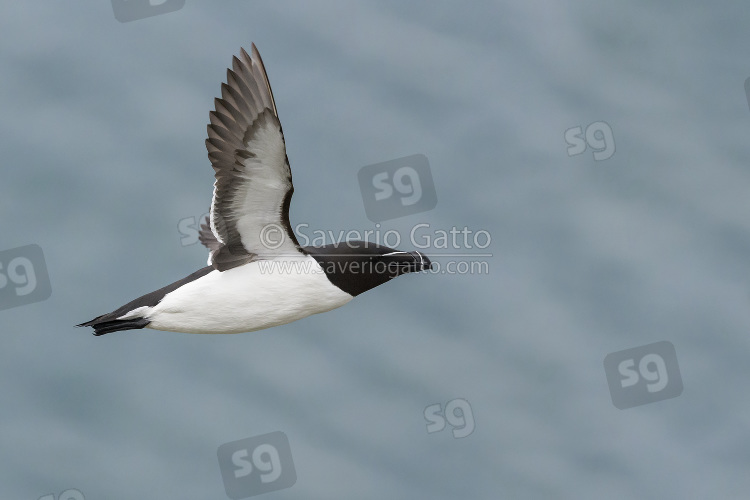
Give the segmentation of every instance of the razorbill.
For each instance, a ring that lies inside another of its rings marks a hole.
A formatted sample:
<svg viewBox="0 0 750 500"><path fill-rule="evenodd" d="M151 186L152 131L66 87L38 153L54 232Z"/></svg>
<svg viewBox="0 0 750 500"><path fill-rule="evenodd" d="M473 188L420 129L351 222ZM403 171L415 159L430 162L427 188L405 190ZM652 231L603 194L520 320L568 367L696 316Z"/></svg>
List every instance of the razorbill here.
<svg viewBox="0 0 750 500"><path fill-rule="evenodd" d="M430 260L419 252L406 252L371 243L357 241L319 247L301 247L290 225L289 210L293 189L291 172L277 110L265 68L256 47L252 44L251 57L243 48L234 60L221 89L222 98L215 99L215 110L211 111L206 144L209 159L216 173L210 214L201 226L200 240L209 250L208 265L183 279L134 300L114 311L76 326L91 326L97 336L116 331L142 328L189 333L234 333L254 331L283 324L342 306L358 295L402 274L430 269Z"/></svg>

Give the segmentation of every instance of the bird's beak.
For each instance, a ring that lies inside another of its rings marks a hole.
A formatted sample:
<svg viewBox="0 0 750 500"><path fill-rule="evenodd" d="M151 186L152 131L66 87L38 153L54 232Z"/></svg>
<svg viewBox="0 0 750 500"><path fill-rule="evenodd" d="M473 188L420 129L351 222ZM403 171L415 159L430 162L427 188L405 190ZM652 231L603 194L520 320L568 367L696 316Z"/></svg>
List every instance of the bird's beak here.
<svg viewBox="0 0 750 500"><path fill-rule="evenodd" d="M432 265L430 259L425 255L418 251L410 252L410 254L413 257L414 261L411 272L418 272L432 269Z"/></svg>
<svg viewBox="0 0 750 500"><path fill-rule="evenodd" d="M412 252L406 252L399 251L386 254L381 256L381 259L386 262L389 268L394 270L397 275L413 272L418 272L431 269L431 262L429 258L420 252L416 251Z"/></svg>

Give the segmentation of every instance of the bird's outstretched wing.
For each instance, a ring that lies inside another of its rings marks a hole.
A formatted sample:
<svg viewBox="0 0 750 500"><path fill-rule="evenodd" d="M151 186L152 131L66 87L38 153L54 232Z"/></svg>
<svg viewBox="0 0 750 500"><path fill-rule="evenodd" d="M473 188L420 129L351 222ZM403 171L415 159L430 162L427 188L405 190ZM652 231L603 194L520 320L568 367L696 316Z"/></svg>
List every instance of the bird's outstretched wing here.
<svg viewBox="0 0 750 500"><path fill-rule="evenodd" d="M201 240L210 249L209 264L221 272L254 260L275 258L287 254L299 254L301 250L290 226L288 212L293 190L291 171L286 153L283 135L269 81L259 53L253 43L251 50L252 57L242 48L239 57L233 57L232 69L228 69L226 83L222 83L221 90L222 97L215 99L215 110L210 112L210 121L206 143L209 158L215 171L213 199L210 212L210 230L214 237L212 242L204 230Z"/></svg>

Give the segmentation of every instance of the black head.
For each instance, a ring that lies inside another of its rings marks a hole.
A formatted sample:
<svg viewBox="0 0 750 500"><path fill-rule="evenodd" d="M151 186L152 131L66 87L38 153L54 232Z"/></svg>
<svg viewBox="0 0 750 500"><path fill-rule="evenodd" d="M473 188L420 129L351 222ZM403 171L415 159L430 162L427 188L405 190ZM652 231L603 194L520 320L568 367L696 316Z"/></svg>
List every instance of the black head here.
<svg viewBox="0 0 750 500"><path fill-rule="evenodd" d="M329 280L339 288L353 296L358 295L403 274L431 269L431 262L428 257L419 252L409 252L399 251L388 247L367 242L351 241L335 245L332 244L320 247L304 247L304 251L316 259L325 272Z"/></svg>

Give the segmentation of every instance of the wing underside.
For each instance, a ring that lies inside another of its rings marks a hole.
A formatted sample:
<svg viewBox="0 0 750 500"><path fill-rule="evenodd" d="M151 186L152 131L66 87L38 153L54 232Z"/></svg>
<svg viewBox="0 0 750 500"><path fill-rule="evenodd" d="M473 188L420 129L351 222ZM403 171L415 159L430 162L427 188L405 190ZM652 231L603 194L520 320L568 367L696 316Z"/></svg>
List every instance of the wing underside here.
<svg viewBox="0 0 750 500"><path fill-rule="evenodd" d="M210 249L209 263L221 272L257 259L271 259L287 253L299 253L300 249L289 222L288 211L293 189L291 172L285 148L284 138L270 86L260 55L253 43L252 57L242 48L239 57L233 57L232 68L227 70L227 81L221 85L222 97L215 100L215 110L210 112L210 121L206 143L209 158L215 171L215 185L209 219L211 238L203 227L201 241Z"/></svg>

